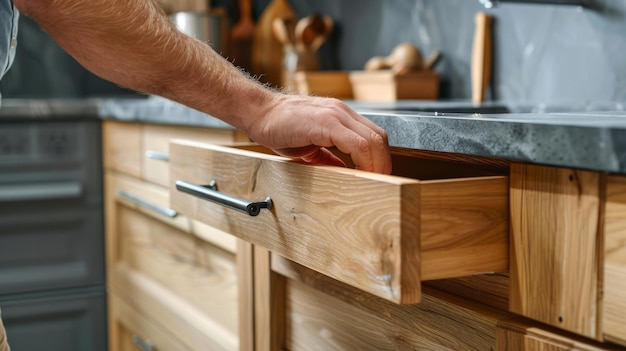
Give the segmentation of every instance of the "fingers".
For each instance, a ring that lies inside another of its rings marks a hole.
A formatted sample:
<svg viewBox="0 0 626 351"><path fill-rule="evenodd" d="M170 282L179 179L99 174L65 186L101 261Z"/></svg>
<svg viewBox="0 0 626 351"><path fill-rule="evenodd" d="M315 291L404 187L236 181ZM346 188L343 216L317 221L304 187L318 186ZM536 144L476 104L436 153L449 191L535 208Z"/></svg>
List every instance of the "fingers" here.
<svg viewBox="0 0 626 351"><path fill-rule="evenodd" d="M339 106L344 117L340 119L343 129L335 128L330 131L332 144L337 146L342 152L350 154L357 169L371 171L388 174L391 173L391 159L387 135L385 131L374 123L350 109L342 102Z"/></svg>

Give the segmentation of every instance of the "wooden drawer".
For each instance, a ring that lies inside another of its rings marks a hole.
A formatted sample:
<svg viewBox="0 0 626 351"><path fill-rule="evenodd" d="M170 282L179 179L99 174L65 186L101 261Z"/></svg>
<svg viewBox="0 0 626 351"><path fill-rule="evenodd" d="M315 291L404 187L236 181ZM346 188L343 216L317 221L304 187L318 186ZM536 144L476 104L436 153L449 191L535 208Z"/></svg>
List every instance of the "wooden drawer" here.
<svg viewBox="0 0 626 351"><path fill-rule="evenodd" d="M250 140L243 132L233 129L209 128L132 123L112 121L104 121L103 126L103 160L104 168L136 177L164 186L169 186L168 155L170 139L176 138L222 144L228 144Z"/></svg>
<svg viewBox="0 0 626 351"><path fill-rule="evenodd" d="M415 305L399 305L355 289L283 258L272 255L272 271L284 279L282 291L275 290L276 295L284 296L279 315L273 317L284 321L273 323L283 330L273 330L272 336L277 349L294 351L315 350L496 350L498 321L507 316L444 294L433 295L434 291L424 294L422 303Z"/></svg>
<svg viewBox="0 0 626 351"><path fill-rule="evenodd" d="M170 146L171 207L178 211L278 254L338 280L373 294L398 303L420 302L422 280L472 275L483 272L506 271L508 266L508 178L504 176L485 176L493 173L481 166L398 153L394 158L395 176L388 176L346 168L304 165L272 154L256 146L234 148L175 140ZM215 180L219 193L251 201L262 201L271 196L271 210L263 209L258 216L251 216L177 190L174 180L203 185Z"/></svg>
<svg viewBox="0 0 626 351"><path fill-rule="evenodd" d="M160 323L147 318L114 294L109 293L107 298L109 311L109 332L111 336L109 339L109 351L132 351L143 350L150 351L154 350L165 351L177 351L187 349L182 342L173 335Z"/></svg>
<svg viewBox="0 0 626 351"><path fill-rule="evenodd" d="M271 274L275 275L270 299L273 303L272 330L269 339L276 349L296 351L325 349L342 350L451 350L538 351L580 351L625 350L617 346L601 343L467 301L427 287L423 303L418 305L400 305L372 296L276 255L271 256Z"/></svg>
<svg viewBox="0 0 626 351"><path fill-rule="evenodd" d="M192 127L176 127L161 125L143 125L142 151L143 159L142 175L145 180L164 186L169 186L169 173L167 160L169 159L169 141L172 139L181 139L219 144L229 144L235 142L248 140L244 133L236 130L224 129L216 129Z"/></svg>
<svg viewBox="0 0 626 351"><path fill-rule="evenodd" d="M211 349L222 350L234 350L238 348L238 284L235 254L206 241L203 237L194 234L193 223L179 214L171 219L158 210L167 200L167 191L161 187L118 174L106 174L107 224L107 269L109 289L143 315L159 321L187 344L188 349L199 350ZM222 241L216 231L215 242L233 240L232 236L222 233ZM136 198L141 199L138 205ZM150 206L143 204L149 201Z"/></svg>

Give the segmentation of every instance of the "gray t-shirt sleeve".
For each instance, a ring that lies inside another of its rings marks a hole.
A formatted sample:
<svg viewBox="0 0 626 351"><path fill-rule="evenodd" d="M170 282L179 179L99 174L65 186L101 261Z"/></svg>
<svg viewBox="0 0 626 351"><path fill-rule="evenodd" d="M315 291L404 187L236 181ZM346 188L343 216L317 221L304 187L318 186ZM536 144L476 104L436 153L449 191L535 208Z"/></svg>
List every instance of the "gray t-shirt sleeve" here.
<svg viewBox="0 0 626 351"><path fill-rule="evenodd" d="M0 0L0 81L9 68L14 60L16 49L17 41L18 23L19 13L13 4L11 0Z"/></svg>

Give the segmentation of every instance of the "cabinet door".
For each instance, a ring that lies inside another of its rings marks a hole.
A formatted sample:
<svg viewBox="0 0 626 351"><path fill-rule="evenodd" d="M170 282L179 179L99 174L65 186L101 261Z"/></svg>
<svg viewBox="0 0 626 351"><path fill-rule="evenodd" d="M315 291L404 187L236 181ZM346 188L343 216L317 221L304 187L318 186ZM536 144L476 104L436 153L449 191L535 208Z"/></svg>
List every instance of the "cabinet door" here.
<svg viewBox="0 0 626 351"><path fill-rule="evenodd" d="M235 254L213 244L194 234L193 223L180 214L172 215L165 206L169 194L165 189L121 174L106 174L106 198L108 215L107 230L107 251L108 283L110 291L147 318L157 322L164 329L169 330L191 350L234 350L238 348L238 284Z"/></svg>
<svg viewBox="0 0 626 351"><path fill-rule="evenodd" d="M395 176L381 175L347 168L304 165L273 154L254 145L251 150L179 141L170 145L171 207L193 218L211 225L345 283L397 303L414 303L420 301L422 280L467 276L485 272L504 271L508 269L508 177L495 175L481 166L450 161L415 157L398 153L394 157ZM238 207L244 213L222 206L224 198L233 207ZM202 186L216 181L217 191Z"/></svg>
<svg viewBox="0 0 626 351"><path fill-rule="evenodd" d="M68 351L106 351L105 298L103 292L95 292L91 294L54 296L28 299L1 301L0 306L9 344L12 350L17 351L25 350Z"/></svg>

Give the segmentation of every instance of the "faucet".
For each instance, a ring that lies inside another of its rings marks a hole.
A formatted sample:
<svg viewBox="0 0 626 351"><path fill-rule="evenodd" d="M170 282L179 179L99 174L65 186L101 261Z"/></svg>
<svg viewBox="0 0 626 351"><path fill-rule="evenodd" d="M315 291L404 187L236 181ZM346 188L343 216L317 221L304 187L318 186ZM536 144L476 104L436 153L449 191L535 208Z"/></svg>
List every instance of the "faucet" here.
<svg viewBox="0 0 626 351"><path fill-rule="evenodd" d="M565 5L571 5L584 7L588 7L591 0L478 0L485 8L489 9L494 7L501 3L509 2L514 3L544 4Z"/></svg>

